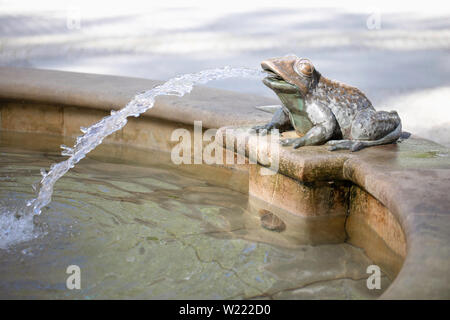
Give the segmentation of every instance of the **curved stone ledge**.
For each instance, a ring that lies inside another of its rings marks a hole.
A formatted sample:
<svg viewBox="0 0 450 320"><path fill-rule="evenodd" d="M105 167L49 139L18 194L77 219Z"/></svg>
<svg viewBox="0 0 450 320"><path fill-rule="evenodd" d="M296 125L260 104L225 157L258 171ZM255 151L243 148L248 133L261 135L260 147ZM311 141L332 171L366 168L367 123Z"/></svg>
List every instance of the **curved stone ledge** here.
<svg viewBox="0 0 450 320"><path fill-rule="evenodd" d="M398 222L405 235L407 247L405 261L395 280L381 297L387 299L448 299L450 295L450 216L450 158L448 149L433 142L413 136L400 143L364 149L356 153L345 151L329 152L326 146L305 147L295 150L289 147L280 147L279 158L279 174L304 182L339 180L348 180L363 189L385 206ZM220 129L220 134L229 139L231 135L238 143L245 143L245 148L241 147L247 157L252 148L257 148L256 139L250 139L249 128L235 127L226 127ZM258 147L265 143L263 139ZM264 163L267 167L273 163ZM268 147L263 145L264 150Z"/></svg>
<svg viewBox="0 0 450 320"><path fill-rule="evenodd" d="M119 109L125 106L137 93L150 89L163 82L153 80L114 76L24 68L0 67L0 100L31 101L48 104L62 105L91 108L109 111ZM263 122L270 119L270 114L257 110L253 106L273 104L277 103L275 99L265 98L253 95L241 94L229 91L202 87L195 87L191 93L181 98L172 96L158 97L154 107L143 115L192 125L194 121L202 120L204 128L219 128L226 125L244 125L256 122Z"/></svg>
<svg viewBox="0 0 450 320"><path fill-rule="evenodd" d="M450 299L450 196L450 160L447 149L435 143L416 137L412 137L398 144L374 147L351 153L346 151L328 152L324 146L302 148L298 150L280 147L278 182L286 178L286 184L297 185L298 190L306 190L312 194L308 199L313 199L317 188L322 188L331 200L333 194L345 198L346 192L340 183L352 184L348 193L356 202L348 207L328 207L337 212L335 217L345 216L345 209L351 213L345 227L351 238L368 251L372 243L358 241L359 219L375 223L369 228L380 236L382 245L387 243L396 254L388 259L401 259L403 265L393 283L381 297L387 299ZM110 110L123 107L136 93L150 88L161 82L150 80L54 71L0 67L0 123L7 124L7 112L1 112L10 108L22 112L36 109L51 110L61 108L67 113L92 112L93 116L75 123L76 126L88 124ZM156 146L167 150L170 146L162 143L177 122L192 125L193 121L202 120L205 128L221 128L219 132L237 139L244 138L244 148L246 156L254 146L248 139L249 133L242 126L268 121L271 115L254 109L255 105L274 104L274 100L207 88L195 88L193 93L183 98L169 97L158 98L155 107L145 114L146 123L139 121L129 122L136 126L156 125L163 130ZM121 143L131 143L140 137L145 130L139 129L122 135L117 141ZM64 118L55 115L55 126L64 126ZM391 229L390 233L383 236L383 228L377 229L377 223ZM254 188L265 185L266 181L254 180ZM337 186L326 186L328 182L339 182ZM313 213L319 215L327 210L323 208ZM154 140L142 139L141 144L149 143ZM305 208L297 205L302 215ZM54 131L61 135L67 131ZM48 127L42 127L42 131L48 131ZM406 241L406 247L402 247L402 241ZM368 211L367 206L375 209ZM241 126L240 128L224 126Z"/></svg>

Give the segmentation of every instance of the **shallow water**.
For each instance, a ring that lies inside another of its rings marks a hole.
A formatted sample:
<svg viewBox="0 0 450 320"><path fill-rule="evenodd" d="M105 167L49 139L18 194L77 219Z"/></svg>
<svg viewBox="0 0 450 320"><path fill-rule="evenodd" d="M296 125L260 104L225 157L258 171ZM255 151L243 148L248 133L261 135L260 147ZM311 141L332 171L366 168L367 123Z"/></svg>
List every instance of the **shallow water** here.
<svg viewBox="0 0 450 320"><path fill-rule="evenodd" d="M366 268L373 263L360 250L347 244L283 246L249 240L248 235L251 228L265 232L259 225L249 226L246 217L250 215L247 195L201 179L201 170L195 175L172 167L163 161L152 160L147 166L133 165L91 157L84 160L57 182L52 202L44 210L42 215L34 217L34 226L30 240L11 244L0 249L0 298L118 299L123 298L164 299L215 299L246 298L305 299L328 298L343 299L376 298L389 284L387 277L382 276L382 290L368 290L366 286ZM34 139L46 146L45 152L21 147L31 136L21 135L13 141L0 131L0 205L11 204L29 198L32 193L30 185L40 177L39 169L62 159L52 141L45 143L45 136L31 135ZM67 290L66 285L66 267L77 264L81 270L81 290ZM152 152L152 159L165 158ZM3 210L0 219L6 219Z"/></svg>

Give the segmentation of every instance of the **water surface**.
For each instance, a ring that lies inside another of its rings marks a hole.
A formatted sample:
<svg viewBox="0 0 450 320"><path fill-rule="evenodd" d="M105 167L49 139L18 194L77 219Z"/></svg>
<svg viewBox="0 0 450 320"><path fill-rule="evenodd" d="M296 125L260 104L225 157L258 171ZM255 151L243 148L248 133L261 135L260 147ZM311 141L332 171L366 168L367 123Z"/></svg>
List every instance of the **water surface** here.
<svg viewBox="0 0 450 320"><path fill-rule="evenodd" d="M154 299L240 299L244 298L305 299L327 298L344 299L375 298L390 284L386 276L382 276L382 290L368 290L366 286L366 268L372 263L361 250L347 244L319 245L315 246L293 244L288 246L251 240L248 236L251 232L272 232L262 229L259 224L248 225L249 208L247 195L202 179L202 170L190 172L179 170L166 162L164 154L148 153L149 162L146 166L134 165L118 160L100 161L101 153L95 151L93 156L84 159L56 183L53 200L34 221L33 235L0 248L0 298L119 299L131 298ZM30 185L39 179L41 168L64 158L58 154L59 138L40 135L15 134L0 132L0 205L4 208L29 198L32 193ZM66 267L77 264L81 269L81 290L67 290L66 285ZM9 218L3 210L0 219ZM227 179L226 173L220 179Z"/></svg>

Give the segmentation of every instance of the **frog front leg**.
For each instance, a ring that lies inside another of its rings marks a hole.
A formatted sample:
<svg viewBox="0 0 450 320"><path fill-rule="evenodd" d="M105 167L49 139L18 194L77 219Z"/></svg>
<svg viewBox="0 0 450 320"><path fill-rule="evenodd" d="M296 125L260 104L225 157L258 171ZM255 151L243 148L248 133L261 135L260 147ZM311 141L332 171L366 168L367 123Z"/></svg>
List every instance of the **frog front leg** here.
<svg viewBox="0 0 450 320"><path fill-rule="evenodd" d="M303 137L299 138L293 138L285 139L280 141L281 145L286 146L292 145L296 149L303 146L316 145L324 144L326 142L333 136L338 125L335 117L331 110L328 107L320 105L314 104L307 107L307 114L313 126Z"/></svg>
<svg viewBox="0 0 450 320"><path fill-rule="evenodd" d="M292 127L288 113L288 112L285 107L282 106L275 112L270 122L264 125L261 125L253 127L252 129L256 130L256 132L262 134L260 135L264 135L267 134L270 130L274 129L278 129L281 132L283 132L291 129Z"/></svg>
<svg viewBox="0 0 450 320"><path fill-rule="evenodd" d="M293 145L293 148L296 149L303 146L316 145L320 145L326 143L330 139L334 132L335 125L330 122L326 122L328 123L323 123L316 125L309 130L303 137L299 138L292 138L281 140L281 146L288 146Z"/></svg>

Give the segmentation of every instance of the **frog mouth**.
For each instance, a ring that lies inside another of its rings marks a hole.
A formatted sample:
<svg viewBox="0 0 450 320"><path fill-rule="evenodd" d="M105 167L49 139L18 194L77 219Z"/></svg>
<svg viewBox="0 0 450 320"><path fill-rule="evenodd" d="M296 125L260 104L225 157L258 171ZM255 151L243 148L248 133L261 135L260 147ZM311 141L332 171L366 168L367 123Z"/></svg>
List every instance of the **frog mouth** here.
<svg viewBox="0 0 450 320"><path fill-rule="evenodd" d="M262 70L267 74L267 75L266 79L274 81L282 81L287 83L282 77L271 70L267 69Z"/></svg>
<svg viewBox="0 0 450 320"><path fill-rule="evenodd" d="M267 87L271 88L271 89L281 93L294 93L298 92L298 88L294 85L288 82L281 77L281 76L269 69L264 68L263 70L267 75L263 80L263 82Z"/></svg>

